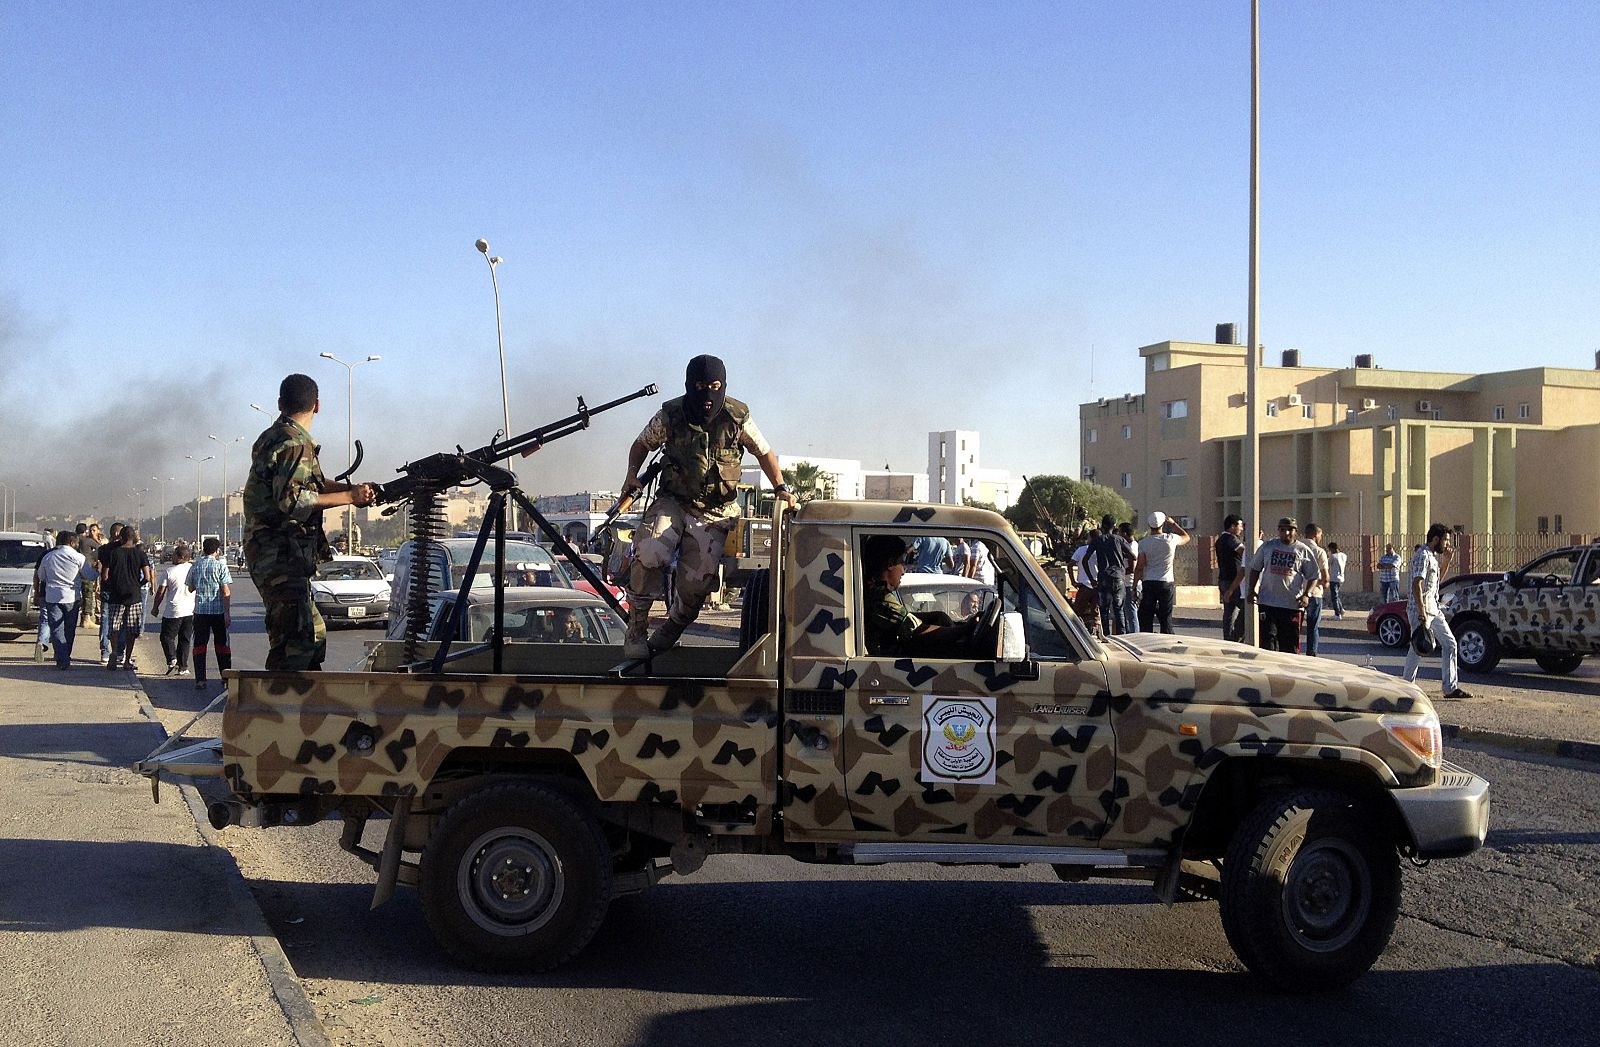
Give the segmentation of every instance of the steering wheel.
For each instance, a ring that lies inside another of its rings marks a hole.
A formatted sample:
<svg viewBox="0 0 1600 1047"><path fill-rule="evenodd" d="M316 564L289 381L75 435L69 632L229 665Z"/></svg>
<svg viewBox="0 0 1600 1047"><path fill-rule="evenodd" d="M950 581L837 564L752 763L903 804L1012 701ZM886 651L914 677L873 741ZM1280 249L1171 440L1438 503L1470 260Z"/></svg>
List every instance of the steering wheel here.
<svg viewBox="0 0 1600 1047"><path fill-rule="evenodd" d="M973 617L974 624L972 632L966 643L968 655L977 660L989 660L994 658L1001 616L1003 612L1002 602L997 593L985 609Z"/></svg>
<svg viewBox="0 0 1600 1047"><path fill-rule="evenodd" d="M1548 574L1539 580L1540 587L1563 587L1566 583L1558 576L1554 574Z"/></svg>

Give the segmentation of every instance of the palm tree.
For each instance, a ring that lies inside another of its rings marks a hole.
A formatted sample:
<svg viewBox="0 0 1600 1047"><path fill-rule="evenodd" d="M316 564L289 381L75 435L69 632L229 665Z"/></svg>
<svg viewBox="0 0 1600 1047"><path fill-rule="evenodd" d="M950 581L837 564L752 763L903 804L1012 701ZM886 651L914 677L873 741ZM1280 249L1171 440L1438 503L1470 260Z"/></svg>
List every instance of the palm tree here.
<svg viewBox="0 0 1600 1047"><path fill-rule="evenodd" d="M808 462L802 461L797 463L791 468L782 470L783 480L792 490L798 503L805 503L823 495L823 477L819 467Z"/></svg>

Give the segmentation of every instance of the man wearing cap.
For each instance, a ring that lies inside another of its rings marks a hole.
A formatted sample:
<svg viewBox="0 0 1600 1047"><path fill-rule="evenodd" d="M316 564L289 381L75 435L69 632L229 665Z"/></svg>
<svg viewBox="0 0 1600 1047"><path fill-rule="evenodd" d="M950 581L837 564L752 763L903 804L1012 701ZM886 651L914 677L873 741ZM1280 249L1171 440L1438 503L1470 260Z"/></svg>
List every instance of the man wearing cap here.
<svg viewBox="0 0 1600 1047"><path fill-rule="evenodd" d="M1244 588L1246 602L1260 602L1261 647L1295 654L1299 643L1298 616L1307 605L1309 588L1320 578L1320 569L1314 556L1298 538L1297 520L1285 517L1278 522L1278 536L1263 543L1250 560Z"/></svg>
<svg viewBox="0 0 1600 1047"><path fill-rule="evenodd" d="M1174 564L1176 548L1191 541L1191 535L1162 511L1152 511L1147 519L1151 532L1139 542L1134 578L1136 583L1144 583L1138 611L1141 632L1153 631L1153 626L1159 626L1159 632L1172 634L1171 615L1174 604Z"/></svg>
<svg viewBox="0 0 1600 1047"><path fill-rule="evenodd" d="M622 497L641 487L638 476L648 454L659 447L664 455L658 494L633 534L633 560L628 583L630 612L624 650L633 659L671 648L699 614L716 576L726 538L737 520L736 499L745 450L753 454L775 492L793 508L796 499L782 477L778 457L764 439L745 404L726 395L726 366L718 357L703 355L693 358L686 368L684 396L666 402L631 445ZM663 588L662 570L674 563L674 598L666 621L647 639L649 615Z"/></svg>

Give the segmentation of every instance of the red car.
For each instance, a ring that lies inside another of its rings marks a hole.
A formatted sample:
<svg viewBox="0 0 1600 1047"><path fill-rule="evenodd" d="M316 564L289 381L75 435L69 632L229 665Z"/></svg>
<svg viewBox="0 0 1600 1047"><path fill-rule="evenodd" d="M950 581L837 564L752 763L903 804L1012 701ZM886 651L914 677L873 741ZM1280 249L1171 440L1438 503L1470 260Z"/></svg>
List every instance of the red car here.
<svg viewBox="0 0 1600 1047"><path fill-rule="evenodd" d="M1402 599L1379 604L1370 611L1367 620L1369 634L1374 635L1385 647L1404 648L1409 643L1411 630L1407 616L1407 601ZM1440 583L1439 596L1442 610L1448 601L1451 591L1459 585L1502 580L1505 576L1505 572L1479 572L1458 574Z"/></svg>

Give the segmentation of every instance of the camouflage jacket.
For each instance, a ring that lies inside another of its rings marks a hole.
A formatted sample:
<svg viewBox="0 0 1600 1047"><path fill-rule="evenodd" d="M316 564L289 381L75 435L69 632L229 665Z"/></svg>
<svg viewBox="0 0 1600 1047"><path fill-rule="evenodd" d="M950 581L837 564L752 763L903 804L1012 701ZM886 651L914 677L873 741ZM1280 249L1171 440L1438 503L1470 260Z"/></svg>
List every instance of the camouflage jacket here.
<svg viewBox="0 0 1600 1047"><path fill-rule="evenodd" d="M331 558L332 553L322 528L322 511L316 508L317 498L326 483L318 458L319 448L306 428L281 415L276 422L259 436L252 448L252 461L242 497L247 526L245 544L251 574L259 589L313 576L317 564Z"/></svg>
<svg viewBox="0 0 1600 1047"><path fill-rule="evenodd" d="M867 650L870 655L890 656L902 653L922 624L921 620L906 609L887 585L880 581L868 583L865 590L863 607Z"/></svg>

